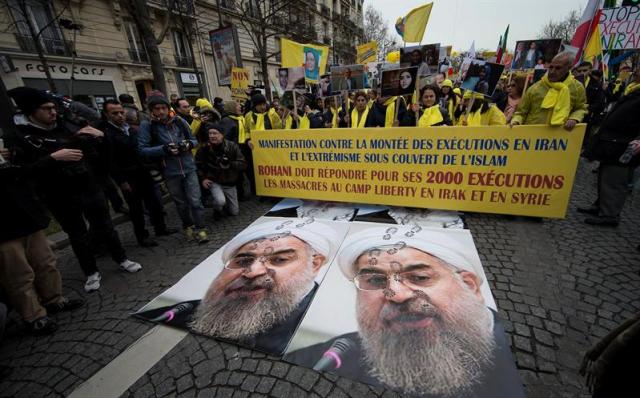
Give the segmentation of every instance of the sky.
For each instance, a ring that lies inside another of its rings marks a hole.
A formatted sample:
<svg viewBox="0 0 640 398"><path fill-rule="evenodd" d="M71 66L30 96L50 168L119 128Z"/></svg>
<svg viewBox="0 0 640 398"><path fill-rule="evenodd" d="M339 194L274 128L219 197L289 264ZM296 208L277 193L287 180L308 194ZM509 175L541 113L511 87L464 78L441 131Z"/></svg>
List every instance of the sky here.
<svg viewBox="0 0 640 398"><path fill-rule="evenodd" d="M474 39L476 50L481 49L496 50L499 39L509 23L508 50L513 51L516 41L536 38L544 25L551 20L560 20L572 10L582 10L589 0L433 0L433 9L423 39L422 44L439 43L443 45L453 45L454 51L467 51ZM396 33L394 25L397 18L405 15L413 8L429 3L429 0L365 0L364 9L371 3L388 21L389 29L401 44L401 37Z"/></svg>

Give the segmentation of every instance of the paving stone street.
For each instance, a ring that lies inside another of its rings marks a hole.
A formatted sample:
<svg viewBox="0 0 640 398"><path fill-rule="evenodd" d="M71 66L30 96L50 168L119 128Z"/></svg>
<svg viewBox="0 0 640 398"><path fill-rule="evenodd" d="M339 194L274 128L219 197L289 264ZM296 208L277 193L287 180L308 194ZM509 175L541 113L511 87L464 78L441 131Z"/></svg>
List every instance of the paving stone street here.
<svg viewBox="0 0 640 398"><path fill-rule="evenodd" d="M566 219L538 221L494 215L466 214L466 221L472 233L508 336L527 395L531 397L585 397L590 396L578 371L584 352L617 325L640 311L640 254L636 249L640 242L640 197L631 197L628 201L619 228L587 226L575 207L595 200L595 175L591 171L594 166L583 162L580 166ZM162 238L160 247L147 249L137 247L129 224L119 225L118 230L131 258L143 264L144 269L136 274L125 274L107 257L100 258L99 265L103 273L103 286L98 293L84 294L84 278L69 247L57 252L67 296L87 298L87 306L74 312L56 315L60 328L53 336L35 338L26 334L14 314L0 345L0 364L13 368L12 374L0 382L0 397L60 397L68 395L152 328L153 324L129 317L131 313L172 285L192 268L271 207L272 203L252 201L241 202L241 215L212 223L211 242L200 246L189 243L177 235ZM263 354L206 338L188 335L125 392L124 397L371 397L394 397L395 393L289 364ZM173 205L166 205L173 224L178 225Z"/></svg>

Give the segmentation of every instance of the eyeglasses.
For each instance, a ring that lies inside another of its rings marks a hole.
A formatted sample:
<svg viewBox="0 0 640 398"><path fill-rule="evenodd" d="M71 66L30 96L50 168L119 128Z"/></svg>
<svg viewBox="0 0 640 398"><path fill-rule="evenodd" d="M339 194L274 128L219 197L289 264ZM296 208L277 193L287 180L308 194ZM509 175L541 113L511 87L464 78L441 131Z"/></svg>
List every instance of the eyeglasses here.
<svg viewBox="0 0 640 398"><path fill-rule="evenodd" d="M285 253L276 253L262 256L244 255L238 256L231 259L225 264L224 268L230 270L242 270L245 272L249 272L251 268L256 261L261 262L266 267L275 268L287 266L300 258L295 252L287 252Z"/></svg>
<svg viewBox="0 0 640 398"><path fill-rule="evenodd" d="M390 284L391 278L401 283L410 288L422 288L427 287L433 282L437 275L432 272L424 270L413 270L415 271L410 271L388 274L376 272L365 272L357 274L354 278L353 281L356 287L360 290L368 291L381 290L388 288Z"/></svg>

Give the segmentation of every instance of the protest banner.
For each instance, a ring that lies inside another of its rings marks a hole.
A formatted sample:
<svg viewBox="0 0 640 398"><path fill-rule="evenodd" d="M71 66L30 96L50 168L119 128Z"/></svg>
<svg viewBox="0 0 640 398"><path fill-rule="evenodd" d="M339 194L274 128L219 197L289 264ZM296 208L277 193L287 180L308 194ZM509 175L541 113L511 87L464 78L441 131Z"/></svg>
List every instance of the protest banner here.
<svg viewBox="0 0 640 398"><path fill-rule="evenodd" d="M560 218L564 218L573 182L585 127L581 124L569 134L561 128L545 126L500 126L425 128L336 129L296 130L294 135L286 131L262 131L253 136L256 188L259 195L378 204Z"/></svg>
<svg viewBox="0 0 640 398"><path fill-rule="evenodd" d="M305 66L305 76L308 82L313 83L318 83L319 77L324 74L329 56L329 46L319 46L311 44L304 44L281 38L281 53L282 57L281 66L285 68Z"/></svg>
<svg viewBox="0 0 640 398"><path fill-rule="evenodd" d="M602 37L602 48L609 50L634 49L640 48L640 5L611 8L606 8L602 10L599 22L599 26Z"/></svg>
<svg viewBox="0 0 640 398"><path fill-rule="evenodd" d="M356 63L359 64L366 64L371 62L375 62L377 59L378 49L378 45L376 41L370 41L372 42L365 43L357 46L357 50Z"/></svg>
<svg viewBox="0 0 640 398"><path fill-rule="evenodd" d="M232 98L237 99L248 99L247 91L249 86L250 77L249 76L249 71L247 68L243 68L233 67L232 69L231 90L231 94Z"/></svg>

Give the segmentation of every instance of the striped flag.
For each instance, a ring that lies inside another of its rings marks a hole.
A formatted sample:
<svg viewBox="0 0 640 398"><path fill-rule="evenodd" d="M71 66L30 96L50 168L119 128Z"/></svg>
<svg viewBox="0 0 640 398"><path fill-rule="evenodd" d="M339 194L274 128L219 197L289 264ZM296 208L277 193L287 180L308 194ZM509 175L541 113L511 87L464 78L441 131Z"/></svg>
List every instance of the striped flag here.
<svg viewBox="0 0 640 398"><path fill-rule="evenodd" d="M508 25L504 33L505 34L501 36L499 44L497 51L496 59L496 63L501 63L501 62L503 55L506 51L508 34L509 32L509 25Z"/></svg>
<svg viewBox="0 0 640 398"><path fill-rule="evenodd" d="M576 56L575 62L577 62L581 59L583 50L590 36L598 22L596 18L600 9L601 9L603 0L589 0L587 6L586 6L575 33L571 41L571 46L578 48L579 50Z"/></svg>

